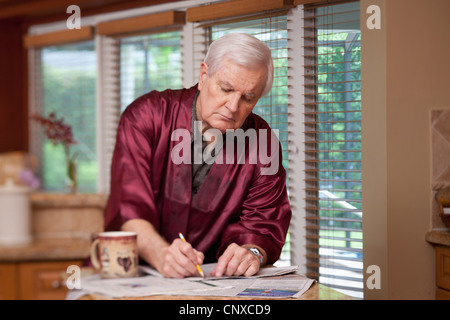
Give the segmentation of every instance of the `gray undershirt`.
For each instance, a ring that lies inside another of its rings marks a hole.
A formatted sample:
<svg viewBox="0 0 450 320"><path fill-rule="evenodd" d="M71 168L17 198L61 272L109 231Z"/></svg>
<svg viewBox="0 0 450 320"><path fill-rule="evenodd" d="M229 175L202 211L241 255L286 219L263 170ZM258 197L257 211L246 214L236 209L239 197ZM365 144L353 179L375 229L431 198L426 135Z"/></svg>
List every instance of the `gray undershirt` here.
<svg viewBox="0 0 450 320"><path fill-rule="evenodd" d="M196 105L197 99L199 92L197 92L192 106L191 119L191 146L192 180L192 198L197 194L199 188L206 178L212 165L207 163L203 160L201 164L194 163L194 152L200 153L199 152L203 153L207 145L205 140L201 134L202 142L201 149L194 144L194 139L195 121L197 121L196 112Z"/></svg>

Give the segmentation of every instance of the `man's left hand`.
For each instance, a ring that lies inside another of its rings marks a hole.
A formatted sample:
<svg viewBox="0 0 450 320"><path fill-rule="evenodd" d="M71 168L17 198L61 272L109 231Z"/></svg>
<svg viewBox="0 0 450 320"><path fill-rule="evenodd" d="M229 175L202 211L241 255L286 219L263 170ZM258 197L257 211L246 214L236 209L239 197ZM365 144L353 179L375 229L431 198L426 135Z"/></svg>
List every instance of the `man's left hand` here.
<svg viewBox="0 0 450 320"><path fill-rule="evenodd" d="M236 243L231 243L227 248L219 259L216 267L211 273L212 276L220 277L225 274L225 275L230 276L234 275L238 276L243 275L246 277L252 276L258 272L260 268L260 262L258 258L251 252L246 248L242 246L237 245Z"/></svg>

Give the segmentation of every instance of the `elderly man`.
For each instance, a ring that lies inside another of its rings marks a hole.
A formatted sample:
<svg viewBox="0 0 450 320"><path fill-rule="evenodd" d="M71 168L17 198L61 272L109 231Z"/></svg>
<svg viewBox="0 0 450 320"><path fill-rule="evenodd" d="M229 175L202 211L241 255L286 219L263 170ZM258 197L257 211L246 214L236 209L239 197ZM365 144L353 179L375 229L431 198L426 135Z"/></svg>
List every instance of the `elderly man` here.
<svg viewBox="0 0 450 320"><path fill-rule="evenodd" d="M124 111L119 125L111 172L111 190L105 214L105 230L124 230L137 232L139 256L167 277L181 278L197 274L196 265L217 260L217 265L211 275L241 275L250 276L258 272L261 265L273 263L278 259L285 239L291 216L285 185L286 172L280 164L269 174L261 174L262 170L274 163L281 164L281 149L278 141L269 161L249 161L253 154L262 148L261 139L244 147L244 162L223 160L230 159L229 150L225 146L231 142L225 138L214 163L191 161L178 162L173 160L173 152L181 142L173 137L174 130L186 130L194 138L196 127L205 135L199 149L193 138L189 141L192 160L215 139L205 136L211 129L226 135L228 130L254 130L259 138L271 131L267 123L251 112L259 99L270 91L273 78L273 65L270 50L264 43L249 35L236 33L227 35L213 42L201 66L198 84L192 88L179 90L153 91L137 99ZM182 242L178 236L182 232L188 242ZM238 155L231 155L231 159L237 160Z"/></svg>

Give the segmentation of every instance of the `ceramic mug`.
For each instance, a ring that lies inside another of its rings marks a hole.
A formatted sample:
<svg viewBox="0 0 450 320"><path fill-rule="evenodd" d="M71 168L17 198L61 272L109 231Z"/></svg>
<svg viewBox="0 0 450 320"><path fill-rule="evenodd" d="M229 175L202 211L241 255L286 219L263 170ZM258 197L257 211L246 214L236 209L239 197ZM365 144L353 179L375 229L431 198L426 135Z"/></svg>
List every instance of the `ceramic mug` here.
<svg viewBox="0 0 450 320"><path fill-rule="evenodd" d="M119 231L111 231L107 232L103 232L98 234L96 239L92 242L90 253L91 261L94 267L99 270L102 278L115 278L134 277L138 275L138 261L137 238L137 234L133 232Z"/></svg>

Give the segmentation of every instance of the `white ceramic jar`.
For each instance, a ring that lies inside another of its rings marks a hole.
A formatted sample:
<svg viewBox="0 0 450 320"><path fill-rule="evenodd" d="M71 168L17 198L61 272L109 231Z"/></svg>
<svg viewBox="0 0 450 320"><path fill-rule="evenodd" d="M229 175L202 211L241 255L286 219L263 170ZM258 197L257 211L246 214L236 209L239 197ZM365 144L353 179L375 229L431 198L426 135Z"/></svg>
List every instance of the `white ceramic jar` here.
<svg viewBox="0 0 450 320"><path fill-rule="evenodd" d="M3 186L0 186L0 245L14 245L29 244L32 240L31 215L31 207L29 198L30 188L23 186L15 185L12 180L8 180Z"/></svg>

